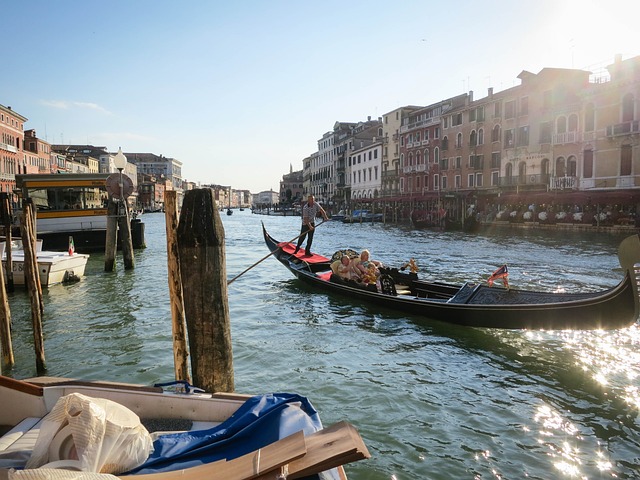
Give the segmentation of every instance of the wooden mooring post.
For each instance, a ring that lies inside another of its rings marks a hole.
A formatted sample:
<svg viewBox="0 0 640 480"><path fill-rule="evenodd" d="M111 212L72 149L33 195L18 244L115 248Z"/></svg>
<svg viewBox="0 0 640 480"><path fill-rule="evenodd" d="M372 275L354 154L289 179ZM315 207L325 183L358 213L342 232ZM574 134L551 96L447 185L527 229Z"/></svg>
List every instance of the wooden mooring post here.
<svg viewBox="0 0 640 480"><path fill-rule="evenodd" d="M121 200L120 210L120 214L118 218L120 237L120 241L123 257L124 269L129 270L135 268L135 261L132 241L131 226L128 204L126 198Z"/></svg>
<svg viewBox="0 0 640 480"><path fill-rule="evenodd" d="M184 380L191 383L191 378L188 366L187 332L184 308L184 299L181 278L177 234L178 224L177 191L165 191L165 211L168 269L168 276L172 322L173 348L174 359L175 379L179 381Z"/></svg>
<svg viewBox="0 0 640 480"><path fill-rule="evenodd" d="M14 287L12 253L12 224L13 216L10 202L8 194L3 191L0 195L0 206L2 221L4 227L6 247L5 246L6 264L7 265L6 272L6 276L7 280L6 285L7 292L14 292Z"/></svg>
<svg viewBox="0 0 640 480"><path fill-rule="evenodd" d="M192 371L194 384L210 392L234 392L234 380L225 259L225 237L224 230L213 195L213 189L206 188L187 191L183 201L178 227L178 243L179 259L184 297L184 304L191 358Z"/></svg>
<svg viewBox="0 0 640 480"><path fill-rule="evenodd" d="M0 262L0 349L2 356L2 360L0 364L0 375L2 372L2 367L6 366L10 368L15 364L11 335L11 317L5 285L2 262Z"/></svg>
<svg viewBox="0 0 640 480"><path fill-rule="evenodd" d="M107 210L107 224L105 244L105 261L104 272L111 272L115 270L117 243L117 211L118 205L111 197L108 201Z"/></svg>
<svg viewBox="0 0 640 480"><path fill-rule="evenodd" d="M23 207L23 212L21 222L21 231L24 254L24 266L25 286L27 287L30 299L35 352L36 360L36 369L39 374L46 371L44 348L42 320L42 316L44 309L36 255L35 214L35 210L31 201L25 200Z"/></svg>
<svg viewBox="0 0 640 480"><path fill-rule="evenodd" d="M115 270L117 248L119 243L123 254L124 269L129 270L135 268L135 261L132 238L130 215L126 198L117 200L112 197L108 199L107 212L107 224L105 244L105 263L104 272L111 272Z"/></svg>

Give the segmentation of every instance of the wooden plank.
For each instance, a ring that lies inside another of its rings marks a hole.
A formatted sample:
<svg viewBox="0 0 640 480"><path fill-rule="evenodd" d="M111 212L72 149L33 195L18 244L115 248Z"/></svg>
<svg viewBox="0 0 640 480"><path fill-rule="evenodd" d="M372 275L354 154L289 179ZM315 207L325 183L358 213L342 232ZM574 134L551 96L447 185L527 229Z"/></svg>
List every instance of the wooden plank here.
<svg viewBox="0 0 640 480"><path fill-rule="evenodd" d="M0 376L0 387L7 387L14 390L36 396L43 396L43 388L32 383L25 381L19 380L4 376Z"/></svg>
<svg viewBox="0 0 640 480"><path fill-rule="evenodd" d="M223 460L182 470L152 474L146 474L131 476L122 476L118 478L127 478L145 480L199 480L203 479L212 480L247 480L257 478L262 478L263 474L276 470L290 462L307 454L304 435L301 431L258 450L229 461ZM269 478L273 478L272 472Z"/></svg>
<svg viewBox="0 0 640 480"><path fill-rule="evenodd" d="M356 429L349 422L342 421L306 437L308 453L303 457L290 463L288 467L289 474L287 478L290 480L303 477L356 461L370 458L370 453ZM266 476L259 479L266 480Z"/></svg>

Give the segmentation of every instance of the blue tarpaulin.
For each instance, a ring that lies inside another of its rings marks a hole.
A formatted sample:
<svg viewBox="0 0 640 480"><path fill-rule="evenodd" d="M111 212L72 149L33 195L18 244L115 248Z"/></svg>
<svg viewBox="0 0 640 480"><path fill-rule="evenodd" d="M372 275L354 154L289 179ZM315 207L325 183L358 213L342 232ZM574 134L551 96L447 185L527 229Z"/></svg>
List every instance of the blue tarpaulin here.
<svg viewBox="0 0 640 480"><path fill-rule="evenodd" d="M251 397L234 414L221 424L208 430L193 431L163 435L154 442L154 451L144 464L129 472L129 474L147 474L184 469L224 459L230 460L257 450L297 432L302 430L306 436L323 428L317 412L307 398L296 394L284 393L276 393Z"/></svg>

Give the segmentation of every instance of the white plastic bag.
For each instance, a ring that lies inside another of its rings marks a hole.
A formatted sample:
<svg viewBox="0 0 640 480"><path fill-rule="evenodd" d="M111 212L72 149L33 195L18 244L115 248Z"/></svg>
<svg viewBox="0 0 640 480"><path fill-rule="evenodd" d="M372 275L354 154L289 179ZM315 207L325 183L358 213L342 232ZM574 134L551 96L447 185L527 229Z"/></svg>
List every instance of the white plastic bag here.
<svg viewBox="0 0 640 480"><path fill-rule="evenodd" d="M78 393L74 393L60 398L52 410L42 421L41 429L32 454L26 466L27 469L50 466L54 468L62 463L84 472L93 472L117 474L127 471L143 463L153 450L151 437L137 415L122 405L106 399L89 397Z"/></svg>

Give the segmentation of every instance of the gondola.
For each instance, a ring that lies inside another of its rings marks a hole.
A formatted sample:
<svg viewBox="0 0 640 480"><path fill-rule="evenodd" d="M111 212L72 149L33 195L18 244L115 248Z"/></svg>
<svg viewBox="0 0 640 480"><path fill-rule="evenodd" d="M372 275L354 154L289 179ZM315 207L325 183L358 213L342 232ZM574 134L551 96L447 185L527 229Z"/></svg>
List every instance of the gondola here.
<svg viewBox="0 0 640 480"><path fill-rule="evenodd" d="M399 311L430 319L464 326L490 328L513 329L578 330L613 329L628 327L637 321L639 310L639 299L636 263L640 263L640 238L636 234L621 241L618 255L625 274L624 279L615 287L598 292L562 293L524 290L469 283L458 285L445 282L420 280L416 273L406 273L398 269L381 269L382 293L373 285L363 287L353 282L344 282L330 270L332 259L315 254L306 257L300 252L294 256L295 245L285 242L279 242L270 236L263 224L263 235L267 246L274 256L300 280L320 291L334 292Z"/></svg>

